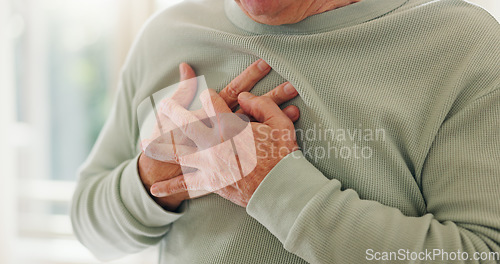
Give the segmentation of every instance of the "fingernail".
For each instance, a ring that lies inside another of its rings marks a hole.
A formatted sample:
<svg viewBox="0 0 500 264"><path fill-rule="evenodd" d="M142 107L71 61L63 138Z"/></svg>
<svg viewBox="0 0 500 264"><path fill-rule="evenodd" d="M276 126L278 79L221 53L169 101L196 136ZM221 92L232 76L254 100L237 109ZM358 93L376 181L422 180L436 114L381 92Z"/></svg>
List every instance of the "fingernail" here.
<svg viewBox="0 0 500 264"><path fill-rule="evenodd" d="M296 93L296 90L291 83L287 83L284 88L284 92L288 95L292 95Z"/></svg>
<svg viewBox="0 0 500 264"><path fill-rule="evenodd" d="M246 92L242 92L244 93L239 94L238 99L243 100L248 100L254 97L254 95L251 95L253 94Z"/></svg>
<svg viewBox="0 0 500 264"><path fill-rule="evenodd" d="M262 71L263 71L267 70L270 66L263 60L261 60L257 65L258 69Z"/></svg>
<svg viewBox="0 0 500 264"><path fill-rule="evenodd" d="M159 197L161 194L158 188L156 188L158 187L153 185L150 190L151 194L156 197Z"/></svg>

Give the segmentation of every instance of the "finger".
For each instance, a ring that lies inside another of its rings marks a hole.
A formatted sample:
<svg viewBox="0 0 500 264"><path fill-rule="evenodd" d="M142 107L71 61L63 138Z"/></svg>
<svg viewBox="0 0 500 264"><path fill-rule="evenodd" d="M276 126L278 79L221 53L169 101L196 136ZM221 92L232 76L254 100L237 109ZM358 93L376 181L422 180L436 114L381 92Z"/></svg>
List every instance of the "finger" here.
<svg viewBox="0 0 500 264"><path fill-rule="evenodd" d="M180 175L180 176L175 177L166 181L158 182L152 185L150 189L150 192L153 196L158 197L164 197L183 192L188 191L185 180L184 179L184 175Z"/></svg>
<svg viewBox="0 0 500 264"><path fill-rule="evenodd" d="M285 114L292 122L296 122L299 119L300 115L300 111L297 106L291 105L289 106L286 107L286 108L282 110Z"/></svg>
<svg viewBox="0 0 500 264"><path fill-rule="evenodd" d="M300 117L300 113L299 109L295 106L291 105L293 106L289 106L282 110L290 119L292 122L296 122L299 118ZM252 122L256 122L257 120L245 112L241 109L239 109L239 110L235 112L235 114L247 116L249 121Z"/></svg>
<svg viewBox="0 0 500 264"><path fill-rule="evenodd" d="M141 150L144 151L146 150L151 143L155 144L162 143L169 143L171 142L167 142L166 136L164 135L156 134L158 135L152 135L154 136L149 139L147 139L141 140Z"/></svg>
<svg viewBox="0 0 500 264"><path fill-rule="evenodd" d="M183 133L196 143L202 142L203 136L208 134L210 132L208 127L202 122L191 112L187 110L181 106L175 101L169 98L168 97L162 105L160 111L164 114L169 117L172 122L181 129Z"/></svg>
<svg viewBox="0 0 500 264"><path fill-rule="evenodd" d="M190 65L184 62L179 65L180 77L180 81L184 81L193 78L197 77L196 76L195 72Z"/></svg>
<svg viewBox="0 0 500 264"><path fill-rule="evenodd" d="M289 82L284 82L265 94L260 96L270 97L272 101L278 105L285 103L291 100L299 95L299 94L293 85ZM244 110L238 109L239 110L235 112L242 114Z"/></svg>
<svg viewBox="0 0 500 264"><path fill-rule="evenodd" d="M217 113L232 113L231 109L228 106L221 96L214 91L216 90L210 89L203 91L200 96L200 100L204 109L206 113L209 117L213 117L217 115Z"/></svg>
<svg viewBox="0 0 500 264"><path fill-rule="evenodd" d="M176 91L171 98L177 102L185 108L188 108L195 96L197 91L197 81L195 73L193 69L189 65L185 63L181 63L179 66L180 76L180 82Z"/></svg>
<svg viewBox="0 0 500 264"><path fill-rule="evenodd" d="M156 197L164 197L178 193L189 191L199 191L203 190L200 186L190 185L189 186L186 184L186 180L189 182L198 182L193 179L200 179L204 175L199 171L182 175L181 175L165 181L158 182L152 185L150 189L151 194Z"/></svg>
<svg viewBox="0 0 500 264"><path fill-rule="evenodd" d="M205 196L212 193L213 192L203 190L199 191L194 191L192 190L188 192L187 195L189 199L199 198L200 197Z"/></svg>
<svg viewBox="0 0 500 264"><path fill-rule="evenodd" d="M248 118L249 122L256 122L257 120L247 113L245 112L241 109L239 109L239 110L235 112L235 114L242 115L246 116ZM241 119L245 121L247 120L245 119ZM242 117L241 115L240 117Z"/></svg>
<svg viewBox="0 0 500 264"><path fill-rule="evenodd" d="M294 98L298 95L298 93L291 83L287 82L285 82L262 96L271 98L277 105L280 105ZM291 118L290 119L294 122L298 119L298 113L294 113L290 110L287 110L289 111L284 113ZM235 113L240 114L246 114L242 109L238 109Z"/></svg>
<svg viewBox="0 0 500 264"><path fill-rule="evenodd" d="M278 105L280 105L294 98L298 95L298 93L291 83L287 82L285 82L267 93L263 95L263 96L271 98L273 102L274 102Z"/></svg>
<svg viewBox="0 0 500 264"><path fill-rule="evenodd" d="M171 163L179 164L179 157L191 154L197 151L196 147L181 145L176 145L161 143L157 144L153 143L148 146L144 152L144 154L148 157L159 161Z"/></svg>
<svg viewBox="0 0 500 264"><path fill-rule="evenodd" d="M269 97L258 97L246 92L239 94L238 100L241 107L244 111L254 117L256 120L269 126L272 128L277 128L294 129L292 121L288 117Z"/></svg>
<svg viewBox="0 0 500 264"><path fill-rule="evenodd" d="M240 93L249 91L264 77L270 72L271 68L264 60L260 59L252 64L239 75L228 84L219 94L230 108L233 109L238 103L238 96Z"/></svg>
<svg viewBox="0 0 500 264"><path fill-rule="evenodd" d="M202 121L207 122L209 127L214 128L220 133L221 132L220 121L220 116L229 113L233 114L231 109L227 105L223 99L213 89L209 89L202 92L200 96L200 100L202 104L204 111L209 118Z"/></svg>

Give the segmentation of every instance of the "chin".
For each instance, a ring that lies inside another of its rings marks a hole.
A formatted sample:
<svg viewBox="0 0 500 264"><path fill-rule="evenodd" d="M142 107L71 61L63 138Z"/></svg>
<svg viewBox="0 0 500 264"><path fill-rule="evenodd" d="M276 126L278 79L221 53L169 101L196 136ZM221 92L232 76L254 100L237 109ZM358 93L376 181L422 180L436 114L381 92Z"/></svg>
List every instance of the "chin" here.
<svg viewBox="0 0 500 264"><path fill-rule="evenodd" d="M261 17L265 16L272 17L278 14L284 7L281 5L279 0L236 0L240 6L242 8L250 15L253 17Z"/></svg>

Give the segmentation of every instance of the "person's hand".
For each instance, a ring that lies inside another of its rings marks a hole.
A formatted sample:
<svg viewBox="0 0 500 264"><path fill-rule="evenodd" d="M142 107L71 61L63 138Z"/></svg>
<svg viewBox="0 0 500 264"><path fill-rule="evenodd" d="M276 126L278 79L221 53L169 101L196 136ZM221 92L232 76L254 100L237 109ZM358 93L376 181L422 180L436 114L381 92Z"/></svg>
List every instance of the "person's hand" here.
<svg viewBox="0 0 500 264"><path fill-rule="evenodd" d="M238 106L238 94L251 90L256 83L269 73L271 69L263 60L258 60L247 68L219 93L226 105L233 109ZM138 166L140 176L145 188L149 191L153 184L170 179L183 173L181 167L177 164L167 162L168 158L171 154L162 157L161 155L153 158L143 152L139 159ZM146 140L142 142L143 150L148 151L148 145L150 154L155 154L154 148L162 145L149 145L153 142L160 144L171 144L170 137L168 133L161 137L162 132L166 132L170 129L171 122L167 116L159 113L159 117L163 126L162 130L157 127L150 140ZM276 104L281 104L297 96L295 89L287 82L286 82L262 96L268 98ZM184 108L190 104L196 92L192 90L196 83L185 82L186 86L181 86L171 99L175 101ZM188 192L179 192L168 197L153 197L156 202L168 210L173 211L179 206L181 202L189 198ZM180 65L181 77L181 81L194 80L195 74L192 68L188 65L184 63ZM188 153L191 140L187 139L182 142L176 142L177 152L182 155L184 150ZM298 110L293 107L288 107L283 110L284 114L295 120L298 118ZM205 113L204 111L195 111L194 114L201 119ZM236 113L244 113L244 109L240 109Z"/></svg>
<svg viewBox="0 0 500 264"><path fill-rule="evenodd" d="M249 131L245 129L247 125L236 116L215 91L211 90L200 97L201 101L208 116L212 116L212 124L208 126L193 114L174 101L170 101L161 111L166 115L195 143L196 148L184 156L171 157L170 162L177 162L184 167L196 169L195 171L184 171L184 174L166 181L155 183L150 190L155 197L167 197L180 192L185 193L214 192L238 205L245 207L253 194L264 178L281 159L290 153L298 149L293 123L298 117L298 109L294 106L290 106L288 111L295 113L292 117L281 111L277 104L268 98L254 96L249 93L243 93L238 97L241 109L259 121L248 124Z"/></svg>
<svg viewBox="0 0 500 264"><path fill-rule="evenodd" d="M158 123L162 125L162 127L156 125L152 134L149 139L143 139L141 142L141 147L143 151L139 157L138 166L139 175L144 186L148 191L153 184L160 180L166 180L176 176L182 173L181 167L175 164L162 162L150 157L144 153L147 149L155 147L159 144L163 143L167 144L172 142L161 142L161 140L166 138L166 136L162 136L163 133L168 133L171 122L165 115L159 114L158 117ZM194 72L190 66L184 63L179 65L180 75L180 85L178 89L172 97L175 100L184 107L188 107L191 103L196 93L197 85ZM173 211L178 207L183 200L184 195L180 193L167 198L157 198L153 196L153 199L161 206L168 210Z"/></svg>

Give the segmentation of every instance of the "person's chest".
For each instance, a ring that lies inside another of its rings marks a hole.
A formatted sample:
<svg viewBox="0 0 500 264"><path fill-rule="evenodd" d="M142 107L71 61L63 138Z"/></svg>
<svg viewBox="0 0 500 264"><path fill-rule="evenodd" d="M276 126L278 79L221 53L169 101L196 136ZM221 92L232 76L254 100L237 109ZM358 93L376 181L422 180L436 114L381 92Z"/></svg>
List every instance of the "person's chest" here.
<svg viewBox="0 0 500 264"><path fill-rule="evenodd" d="M257 95L263 95L284 81L290 81L300 93L299 97L283 105L295 104L302 111L299 121L295 123L298 143L308 160L324 173L327 178L340 180L345 188L355 189L362 198L376 200L388 205L398 207L409 216L424 213L425 204L420 191L420 174L426 154L449 106L452 87L443 87L442 78L446 78L446 70L440 74L432 73L426 65L409 58L418 58L418 54L406 54L400 57L394 54L408 48L379 45L364 47L335 46L335 43L313 41L313 45L304 45L297 40L276 47L270 39L250 37L246 41L240 38L232 44L214 39L203 40L206 45L184 41L174 43L179 52L158 52L151 55L138 83L135 101L139 102L179 81L178 64L185 61L192 66L198 76L204 76L208 88L219 91L256 59L262 58L273 67L273 71L256 85L251 92ZM174 44L164 44L166 51Z"/></svg>

